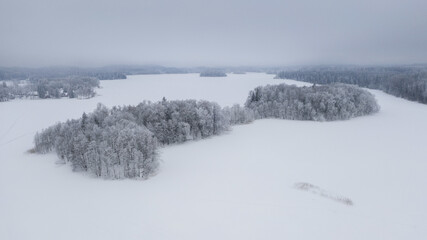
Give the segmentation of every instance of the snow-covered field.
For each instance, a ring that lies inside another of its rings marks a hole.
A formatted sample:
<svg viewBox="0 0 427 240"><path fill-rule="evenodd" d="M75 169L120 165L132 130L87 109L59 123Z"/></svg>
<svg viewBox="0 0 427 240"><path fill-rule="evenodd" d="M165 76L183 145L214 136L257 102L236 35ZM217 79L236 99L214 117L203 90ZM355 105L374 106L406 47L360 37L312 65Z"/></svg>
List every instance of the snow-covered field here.
<svg viewBox="0 0 427 240"><path fill-rule="evenodd" d="M252 124L235 127L229 133L209 139L163 148L161 152L162 164L158 175L146 181L125 180L107 181L72 172L69 166L55 164L56 158L54 154L43 155L29 154L35 132L56 122L79 117L84 111L91 112L99 101L108 106L139 103L143 99L157 101L164 96L170 100L191 98L213 100L224 106L245 101L249 90L259 85L284 82L273 79L273 75L251 73L244 75L231 75L225 78L201 78L195 74L130 76L128 80L101 81L102 89L97 90L100 96L87 100L66 99L54 100L17 100L0 104L0 239L41 239L103 239L198 239L361 239L366 240L427 239L427 144L427 106L397 98L378 91L372 91L381 105L381 111L375 115L337 122L319 122L276 120L260 120ZM351 199L352 206L338 199Z"/></svg>

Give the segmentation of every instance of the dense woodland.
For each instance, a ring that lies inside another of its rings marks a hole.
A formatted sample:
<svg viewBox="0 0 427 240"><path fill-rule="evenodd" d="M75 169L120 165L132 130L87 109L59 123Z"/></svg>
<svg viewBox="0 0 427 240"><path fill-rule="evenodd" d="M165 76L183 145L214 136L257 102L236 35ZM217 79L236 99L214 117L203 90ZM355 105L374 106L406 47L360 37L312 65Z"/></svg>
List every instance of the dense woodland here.
<svg viewBox="0 0 427 240"><path fill-rule="evenodd" d="M338 82L358 85L364 87L382 90L395 96L422 103L427 103L427 67L422 65L417 66L385 67L308 67L297 70L283 71L279 72L276 76L277 78L286 79L293 79L312 83L323 84Z"/></svg>
<svg viewBox="0 0 427 240"><path fill-rule="evenodd" d="M146 178L155 173L158 166L158 147L164 145L184 142L190 140L201 139L220 134L229 129L230 124L236 124L247 123L253 120L253 116L246 110L237 105L230 108L223 109L217 104L212 102L191 100L177 101L168 101L164 99L158 103L144 102L136 106L115 107L109 109L100 104L95 111L89 114L83 114L80 119L59 123L36 134L35 139L35 152L44 153L55 151L60 159L70 163L75 171L87 171L96 176L110 179L133 178Z"/></svg>
<svg viewBox="0 0 427 240"><path fill-rule="evenodd" d="M39 98L43 99L48 98L59 98L63 97L74 98L89 98L95 96L95 88L99 87L99 81L97 78L89 77L69 77L65 78L32 78L31 80L19 81L13 81L8 84L4 81L0 86L0 101L6 101L17 98Z"/></svg>
<svg viewBox="0 0 427 240"><path fill-rule="evenodd" d="M367 91L355 86L337 83L322 86L302 87L291 85L282 84L278 85L270 85L258 87L251 91L245 104L246 108L253 110L256 119L265 118L274 118L298 120L330 121L337 120L342 120L374 113L378 111L379 107L373 95Z"/></svg>

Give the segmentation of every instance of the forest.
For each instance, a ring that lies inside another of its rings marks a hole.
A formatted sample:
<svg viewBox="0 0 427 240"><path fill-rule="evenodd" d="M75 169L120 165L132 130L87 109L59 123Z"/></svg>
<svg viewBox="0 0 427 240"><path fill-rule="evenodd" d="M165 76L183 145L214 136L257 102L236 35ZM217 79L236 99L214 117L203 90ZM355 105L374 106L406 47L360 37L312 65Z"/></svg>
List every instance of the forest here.
<svg viewBox="0 0 427 240"><path fill-rule="evenodd" d="M149 102L144 102L134 106L114 107L109 109L100 103L94 112L88 114L84 113L81 118L54 125L36 134L34 141L35 145L34 151L38 153L45 153L55 151L59 158L66 163L70 163L74 171L87 171L95 176L110 179L135 178L147 178L156 172L159 163L157 147L170 144L181 143L186 141L206 138L213 135L218 135L229 129L230 124L240 124L247 123L253 120L252 115L246 110L237 105L223 109L217 104L212 102L191 100L175 101L163 100L155 103Z"/></svg>
<svg viewBox="0 0 427 240"><path fill-rule="evenodd" d="M91 77L75 77L59 78L33 78L29 80L19 81L13 81L8 84L4 81L0 86L0 102L2 102L18 98L41 98L39 99L68 97L69 98L90 98L95 96L95 88L99 87L99 79Z"/></svg>
<svg viewBox="0 0 427 240"><path fill-rule="evenodd" d="M275 118L297 120L332 121L335 120L344 120L355 117L371 114L379 111L379 106L371 93L356 86L338 83L319 86L314 85L310 87L298 87L294 85L289 85L283 84L262 86L258 87L251 91L245 104L246 108L253 110L256 119L269 118Z"/></svg>
<svg viewBox="0 0 427 240"><path fill-rule="evenodd" d="M34 152L43 153L54 151L64 163L70 163L74 171L84 171L98 177L109 179L137 178L144 179L149 177L155 173L159 166L158 147L206 138L217 135L229 130L232 125L251 123L254 119L267 118L326 121L346 119L376 112L379 108L372 94L355 86L340 84L334 84L325 86L299 87L281 84L272 86L258 87L250 92L244 108L237 104L230 107L222 107L216 103L202 100L180 100L170 101L165 98L158 102L145 101L135 106L127 106L108 108L101 104L90 114L83 113L81 118L58 123L36 134L34 141Z"/></svg>
<svg viewBox="0 0 427 240"><path fill-rule="evenodd" d="M427 104L427 67L423 65L412 65L410 66L386 67L307 67L296 70L281 71L277 73L276 78L285 79L291 79L320 84L325 84L337 82L351 84L355 84L361 87L365 87L373 89L378 89L395 96L422 103Z"/></svg>

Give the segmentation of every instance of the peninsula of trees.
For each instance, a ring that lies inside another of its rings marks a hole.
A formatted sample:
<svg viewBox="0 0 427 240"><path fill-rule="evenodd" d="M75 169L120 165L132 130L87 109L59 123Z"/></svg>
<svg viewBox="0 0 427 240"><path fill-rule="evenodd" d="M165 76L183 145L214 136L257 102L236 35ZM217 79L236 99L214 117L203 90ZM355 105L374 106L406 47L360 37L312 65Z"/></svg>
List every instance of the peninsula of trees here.
<svg viewBox="0 0 427 240"><path fill-rule="evenodd" d="M373 95L367 91L353 85L341 84L333 84L318 86L314 85L310 87L297 87L293 85L279 84L281 85L269 85L262 87L258 87L251 91L245 104L245 107L253 111L256 119L269 118L274 118L298 120L330 121L337 120L343 120L355 117L371 114L379 111L379 107Z"/></svg>
<svg viewBox="0 0 427 240"><path fill-rule="evenodd" d="M90 98L95 96L95 88L99 87L99 79L91 77L77 77L60 78L40 78L42 79L34 78L29 80L18 82L14 81L7 85L4 81L0 86L0 102L6 101L17 98L39 98L43 99L48 98L59 98L63 97L74 98Z"/></svg>
<svg viewBox="0 0 427 240"><path fill-rule="evenodd" d="M229 129L230 124L240 124L249 122L253 120L252 116L245 110L237 106L222 109L218 104L212 102L191 100L175 101L164 100L156 103L144 102L136 106L116 107L109 109L100 104L95 111L89 114L84 113L80 119L70 120L64 123L59 123L36 134L34 151L40 153L55 151L60 159L71 164L74 171L87 171L96 176L110 179L133 178L146 178L155 173L158 166L158 150L159 146L206 138L213 135L218 135Z"/></svg>
<svg viewBox="0 0 427 240"><path fill-rule="evenodd" d="M410 66L382 67L306 67L298 70L282 71L277 73L276 78L285 79L291 79L320 84L327 84L337 82L352 84L373 89L378 89L395 96L422 103L427 104L427 67L423 65L414 65Z"/></svg>

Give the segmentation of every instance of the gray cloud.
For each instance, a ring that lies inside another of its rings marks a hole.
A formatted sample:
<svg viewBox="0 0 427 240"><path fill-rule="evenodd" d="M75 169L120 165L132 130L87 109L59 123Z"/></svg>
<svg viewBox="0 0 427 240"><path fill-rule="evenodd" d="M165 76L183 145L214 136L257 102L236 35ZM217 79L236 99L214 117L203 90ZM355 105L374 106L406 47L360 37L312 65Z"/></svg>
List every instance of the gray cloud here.
<svg viewBox="0 0 427 240"><path fill-rule="evenodd" d="M276 0L255 1L251 0L218 0L214 1L178 0L105 0L101 1L79 0L0 0L0 65L7 66L85 65L126 64L146 64L150 63L179 66L193 65L276 65L299 64L383 64L427 62L427 16L424 12L427 8L427 0L360 0L356 1L328 0L302 0L298 1Z"/></svg>

